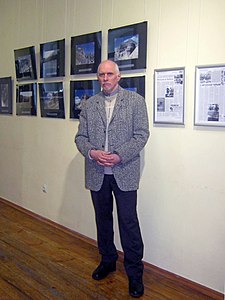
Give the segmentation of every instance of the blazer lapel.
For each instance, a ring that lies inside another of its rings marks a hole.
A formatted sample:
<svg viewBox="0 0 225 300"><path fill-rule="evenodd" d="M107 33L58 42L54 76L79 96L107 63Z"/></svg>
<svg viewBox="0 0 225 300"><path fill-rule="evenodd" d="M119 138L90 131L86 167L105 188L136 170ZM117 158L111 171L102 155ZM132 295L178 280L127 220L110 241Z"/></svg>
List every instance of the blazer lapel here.
<svg viewBox="0 0 225 300"><path fill-rule="evenodd" d="M103 95L99 95L101 96L98 98L96 102L96 106L98 111L105 126L106 126L107 122L106 118L105 105L105 101Z"/></svg>
<svg viewBox="0 0 225 300"><path fill-rule="evenodd" d="M123 98L123 93L120 88L119 90L116 101L113 112L110 123L111 123L114 118L118 112L123 102L124 96Z"/></svg>

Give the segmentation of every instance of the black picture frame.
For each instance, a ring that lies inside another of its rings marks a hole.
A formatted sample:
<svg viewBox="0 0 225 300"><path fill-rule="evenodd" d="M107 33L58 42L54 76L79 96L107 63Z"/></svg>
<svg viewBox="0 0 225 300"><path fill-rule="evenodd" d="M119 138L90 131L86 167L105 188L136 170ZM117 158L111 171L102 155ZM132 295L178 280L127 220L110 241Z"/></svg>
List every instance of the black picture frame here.
<svg viewBox="0 0 225 300"><path fill-rule="evenodd" d="M132 91L133 91L139 94L143 97L145 98L145 76L137 76L135 77L124 77L120 79L119 84L122 88Z"/></svg>
<svg viewBox="0 0 225 300"><path fill-rule="evenodd" d="M102 32L101 31L88 34L71 37L71 75L97 73L97 68L101 61L102 38Z"/></svg>
<svg viewBox="0 0 225 300"><path fill-rule="evenodd" d="M225 70L225 64L220 64L216 65L195 66L195 93L194 116L194 126L225 127Z"/></svg>
<svg viewBox="0 0 225 300"><path fill-rule="evenodd" d="M12 102L13 104L12 97L13 99L12 92L12 77L2 77L4 78L0 78L0 114L12 114L12 107L13 109Z"/></svg>
<svg viewBox="0 0 225 300"><path fill-rule="evenodd" d="M50 82L46 83L39 83L39 91L40 103L41 117L54 118L65 118L64 99L64 95L63 82Z"/></svg>
<svg viewBox="0 0 225 300"><path fill-rule="evenodd" d="M36 116L37 114L37 83L28 83L30 84L17 85L16 88L16 115L19 116Z"/></svg>
<svg viewBox="0 0 225 300"><path fill-rule="evenodd" d="M43 78L60 77L64 77L65 75L65 39L61 39L56 41L48 42L40 44L40 77Z"/></svg>
<svg viewBox="0 0 225 300"><path fill-rule="evenodd" d="M108 59L112 60L117 63L121 71L129 70L144 69L146 68L146 62L147 40L147 21L144 22L112 29L108 29Z"/></svg>
<svg viewBox="0 0 225 300"><path fill-rule="evenodd" d="M79 119L79 117L81 110L82 101L85 101L92 96L100 92L101 91L101 87L98 80L84 80L80 81L70 81L70 118L73 119Z"/></svg>
<svg viewBox="0 0 225 300"><path fill-rule="evenodd" d="M28 47L14 50L15 63L16 73L16 77L17 81L29 80L33 80L37 79L36 61L35 52L35 46L32 46Z"/></svg>
<svg viewBox="0 0 225 300"><path fill-rule="evenodd" d="M185 99L185 67L174 67L176 68L154 69L154 104L153 123L156 124L180 125L184 125Z"/></svg>

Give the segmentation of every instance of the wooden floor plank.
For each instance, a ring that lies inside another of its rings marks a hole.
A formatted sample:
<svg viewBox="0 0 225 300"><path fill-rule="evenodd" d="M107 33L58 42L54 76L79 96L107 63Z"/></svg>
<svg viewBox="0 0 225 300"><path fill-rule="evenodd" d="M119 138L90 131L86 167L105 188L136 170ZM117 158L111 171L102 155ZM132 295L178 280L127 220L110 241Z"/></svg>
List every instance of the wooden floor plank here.
<svg viewBox="0 0 225 300"><path fill-rule="evenodd" d="M43 222L15 208L0 201L0 300L25 300L29 299L36 300L43 300L47 299L58 300L87 300L91 299L108 300L128 300L132 299L128 293L128 283L121 256L120 257L117 264L117 271L111 274L105 279L99 282L92 279L91 275L99 260L99 255L96 246L75 235L68 234L64 231ZM140 299L165 300L216 300L220 300L219 296L214 298L179 283L154 271L147 268L144 273L145 295Z"/></svg>
<svg viewBox="0 0 225 300"><path fill-rule="evenodd" d="M9 283L2 279L0 274L0 299L9 300L20 300L22 299L27 300L31 298L26 296L23 293Z"/></svg>

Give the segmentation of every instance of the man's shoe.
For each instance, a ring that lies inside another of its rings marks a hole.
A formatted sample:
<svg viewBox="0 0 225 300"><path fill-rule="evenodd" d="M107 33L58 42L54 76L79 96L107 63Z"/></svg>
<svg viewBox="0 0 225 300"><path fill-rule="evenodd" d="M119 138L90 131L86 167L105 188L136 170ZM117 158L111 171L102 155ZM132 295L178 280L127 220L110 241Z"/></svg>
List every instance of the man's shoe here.
<svg viewBox="0 0 225 300"><path fill-rule="evenodd" d="M101 262L97 268L96 268L92 274L92 278L96 280L101 280L108 276L109 273L116 271L116 262L110 263L105 263Z"/></svg>
<svg viewBox="0 0 225 300"><path fill-rule="evenodd" d="M129 279L129 294L133 297L137 298L141 297L144 293L144 286L141 278L139 279Z"/></svg>

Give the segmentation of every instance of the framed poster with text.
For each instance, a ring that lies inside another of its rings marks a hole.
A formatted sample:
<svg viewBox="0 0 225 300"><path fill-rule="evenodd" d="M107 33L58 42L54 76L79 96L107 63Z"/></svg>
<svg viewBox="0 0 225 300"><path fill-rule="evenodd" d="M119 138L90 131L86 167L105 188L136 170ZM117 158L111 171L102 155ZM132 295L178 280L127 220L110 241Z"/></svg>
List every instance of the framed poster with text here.
<svg viewBox="0 0 225 300"><path fill-rule="evenodd" d="M71 75L82 74L97 73L97 68L101 61L101 55L102 37L102 33L100 32L94 32L96 33L84 34L86 35L75 36L71 38Z"/></svg>
<svg viewBox="0 0 225 300"><path fill-rule="evenodd" d="M17 81L28 80L32 80L37 79L36 63L35 52L35 48L36 47L33 46L20 49L14 50L16 74Z"/></svg>
<svg viewBox="0 0 225 300"><path fill-rule="evenodd" d="M0 78L0 114L12 114L12 78L10 77L3 77L5 78Z"/></svg>
<svg viewBox="0 0 225 300"><path fill-rule="evenodd" d="M224 127L225 125L225 65L215 65L213 66L196 66L195 73L195 106L194 121L194 125Z"/></svg>
<svg viewBox="0 0 225 300"><path fill-rule="evenodd" d="M29 84L17 85L16 88L16 115L21 116L36 116L37 114L37 84L35 83L31 83Z"/></svg>
<svg viewBox="0 0 225 300"><path fill-rule="evenodd" d="M180 68L160 69L156 69L154 72L154 123L165 124L179 124L184 125L184 100L185 92L184 94L185 80L185 67Z"/></svg>
<svg viewBox="0 0 225 300"><path fill-rule="evenodd" d="M122 27L108 30L108 59L112 60L118 64L120 71L140 69L146 69L146 60L147 38L147 21L140 23Z"/></svg>
<svg viewBox="0 0 225 300"><path fill-rule="evenodd" d="M79 119L79 117L81 110L81 106L84 101L88 101L88 98L100 92L101 88L99 83L98 80L84 80L82 81L70 81L70 118L73 119Z"/></svg>
<svg viewBox="0 0 225 300"><path fill-rule="evenodd" d="M42 44L40 44L40 77L42 78L55 77L61 77L65 76L65 39L61 39L63 40L59 40Z"/></svg>
<svg viewBox="0 0 225 300"><path fill-rule="evenodd" d="M40 108L41 110L41 117L56 118L65 118L64 101L64 97L63 82L53 82L49 83L39 83Z"/></svg>

